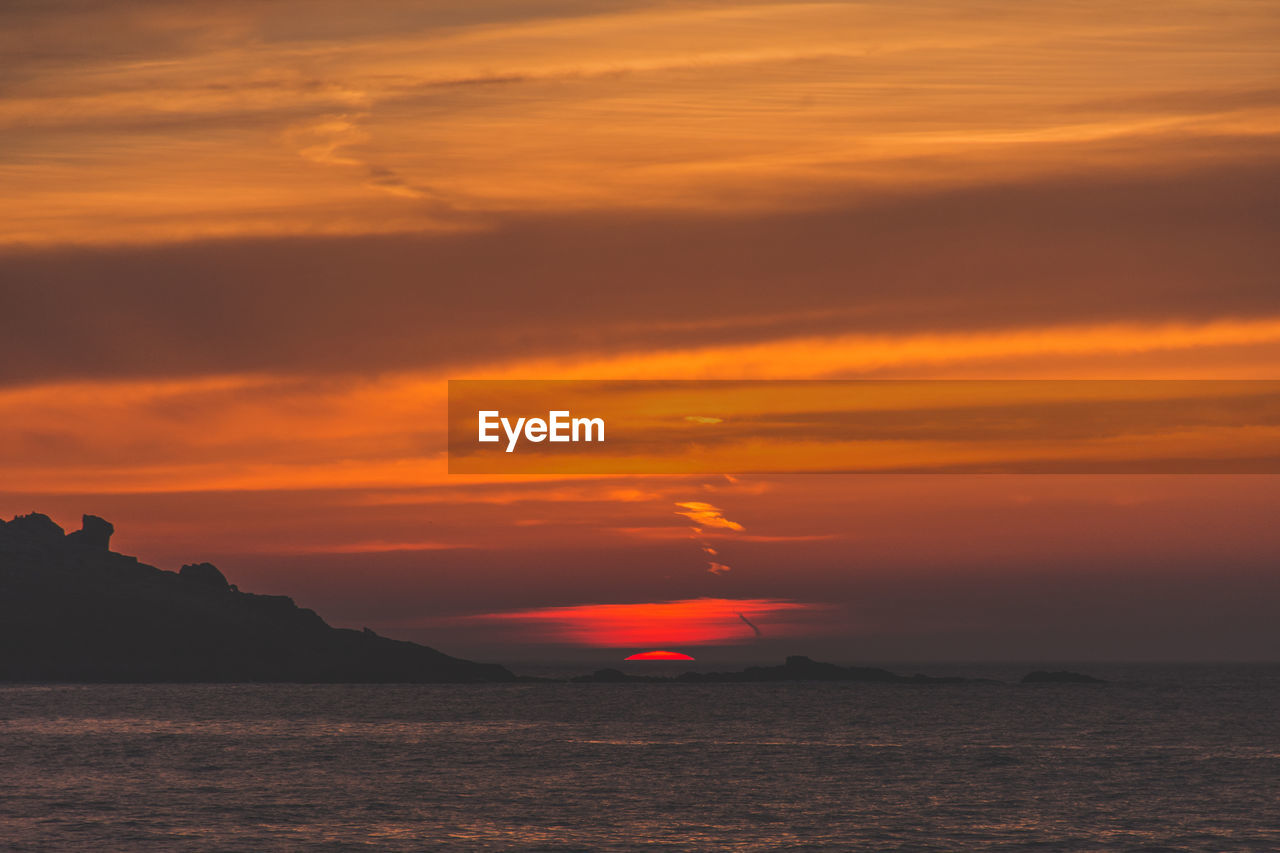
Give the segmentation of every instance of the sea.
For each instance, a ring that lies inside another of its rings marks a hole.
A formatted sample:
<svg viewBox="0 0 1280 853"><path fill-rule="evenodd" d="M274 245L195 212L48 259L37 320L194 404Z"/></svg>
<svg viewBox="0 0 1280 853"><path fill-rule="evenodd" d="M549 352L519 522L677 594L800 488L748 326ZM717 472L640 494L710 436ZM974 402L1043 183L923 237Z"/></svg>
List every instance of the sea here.
<svg viewBox="0 0 1280 853"><path fill-rule="evenodd" d="M0 849L9 850L775 851L1280 851L1280 665L1073 665L1110 682L1105 685L1018 685L1019 665L937 665L895 670L1001 679L1004 683L894 685L845 683L710 684L304 685L0 685Z"/></svg>

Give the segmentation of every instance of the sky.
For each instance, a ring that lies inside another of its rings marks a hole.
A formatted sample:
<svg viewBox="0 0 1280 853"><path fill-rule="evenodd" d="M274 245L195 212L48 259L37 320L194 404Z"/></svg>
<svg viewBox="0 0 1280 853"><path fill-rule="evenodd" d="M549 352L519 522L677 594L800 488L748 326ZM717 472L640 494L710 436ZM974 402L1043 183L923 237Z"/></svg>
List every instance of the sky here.
<svg viewBox="0 0 1280 853"><path fill-rule="evenodd" d="M797 652L842 662L907 660L1280 659L1280 483L1274 475L838 475L558 476L449 474L445 460L447 379L1280 379L1280 145L1280 4L1228 0L1152 4L971 2L753 3L417 2L6 2L0 11L0 515L43 511L71 530L90 512L115 523L114 548L165 568L209 559L244 590L288 594L330 620L488 660L619 658L650 645L717 659L754 661Z"/></svg>

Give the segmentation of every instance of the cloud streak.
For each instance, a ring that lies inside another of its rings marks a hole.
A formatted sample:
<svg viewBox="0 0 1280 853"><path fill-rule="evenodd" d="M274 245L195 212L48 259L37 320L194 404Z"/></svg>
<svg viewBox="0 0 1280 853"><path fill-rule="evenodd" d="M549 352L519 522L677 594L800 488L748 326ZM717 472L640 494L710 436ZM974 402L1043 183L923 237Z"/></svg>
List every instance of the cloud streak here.
<svg viewBox="0 0 1280 853"><path fill-rule="evenodd" d="M540 642L615 648L672 645L729 645L743 642L740 612L748 609L771 628L771 634L785 636L799 627L795 617L831 610L828 606L778 599L738 599L700 598L662 602L627 604L585 604L469 616L468 621L508 627L518 634Z"/></svg>
<svg viewBox="0 0 1280 853"><path fill-rule="evenodd" d="M64 377L212 374L425 371L448 375L564 377L785 378L914 370L928 377L964 364L997 375L1082 375L1069 361L1117 364L1118 357L1212 347L1257 362L1241 348L1267 345L1280 310L1280 293L1269 283L1280 253L1270 236L1280 227L1264 190L1280 179L1275 167L1243 166L1134 182L1051 182L799 214L718 218L531 218L482 232L448 211L463 232L442 236L241 240L108 250L0 252L0 384ZM373 196L363 167L307 164L321 182L338 173L363 200ZM1220 359L1173 357L1171 375L1223 374ZM367 159L361 163L385 163L406 184L435 192L393 162ZM1142 377L1148 365L1130 363L1117 375Z"/></svg>
<svg viewBox="0 0 1280 853"><path fill-rule="evenodd" d="M1062 5L1051 11L1012 4L770 3L674 7L665 5L501 4L475 12L389 4L353 23L344 10L328 4L229 4L194 17L162 4L28 5L0 12L0 71L7 83L0 111L9 156L4 165L10 213L0 216L0 244L141 243L239 235L400 233L458 228L422 199L444 199L468 216L619 210L726 212L823 209L834 199L1026 181L1070 168L1145 174L1188 165L1262 158L1280 132L1280 97L1258 82L1273 77L1274 55L1240 48L1271 24L1266 8L1237 0L1204 0L1172 6L1156 23L1144 9ZM290 141L299 128L318 137L299 148Z"/></svg>
<svg viewBox="0 0 1280 853"><path fill-rule="evenodd" d="M675 514L683 516L692 521L696 532L701 533L703 528L711 528L719 530L740 531L745 530L742 525L726 518L721 510L713 505L702 501L677 502L676 506L682 508Z"/></svg>
<svg viewBox="0 0 1280 853"><path fill-rule="evenodd" d="M732 572L732 567L720 560L718 550L710 545L703 536L708 528L715 531L740 532L745 529L740 523L727 519L719 508L709 503L701 501L676 502L680 509L677 513L693 522L693 538L703 552L709 558L707 571L714 576L720 576Z"/></svg>

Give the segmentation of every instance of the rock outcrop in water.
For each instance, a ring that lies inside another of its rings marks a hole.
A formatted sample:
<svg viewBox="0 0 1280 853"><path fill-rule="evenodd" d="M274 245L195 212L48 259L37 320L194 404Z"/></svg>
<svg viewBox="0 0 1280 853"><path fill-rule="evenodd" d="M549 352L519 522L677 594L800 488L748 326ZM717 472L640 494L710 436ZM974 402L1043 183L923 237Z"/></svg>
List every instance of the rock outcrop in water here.
<svg viewBox="0 0 1280 853"><path fill-rule="evenodd" d="M570 679L575 683L736 683L782 682L851 682L893 684L1001 684L993 679L947 676L941 677L919 674L904 676L881 668L845 666L815 661L805 656L789 656L782 665L769 667L753 666L737 672L687 672L674 677L629 674L616 669L605 669ZM1103 680L1079 673L1066 671L1051 672L1036 671L1022 678L1021 684L1060 683L1105 684Z"/></svg>
<svg viewBox="0 0 1280 853"><path fill-rule="evenodd" d="M109 550L113 526L97 516L85 515L82 529L68 534L48 517L34 512L0 524L0 680L126 682L173 681L408 682L412 683L514 681L515 677L503 667L460 660L419 644L384 638L369 632L329 627L313 610L298 607L289 597L241 593L210 563L187 564L179 573L162 570Z"/></svg>
<svg viewBox="0 0 1280 853"><path fill-rule="evenodd" d="M1021 683L1026 684L1106 684L1104 680L1081 673L1069 671L1046 671L1040 670L1029 673L1021 679Z"/></svg>
<svg viewBox="0 0 1280 853"><path fill-rule="evenodd" d="M981 682L986 680L955 677L932 677L923 675L903 676L884 669L867 667L845 666L815 661L805 656L789 656L783 665L768 667L753 666L738 672L715 672L709 673L687 672L674 678L655 676L630 675L615 669L607 669L571 679L574 683L655 683L670 682L693 683L793 682L804 681L855 682L902 684L937 684Z"/></svg>

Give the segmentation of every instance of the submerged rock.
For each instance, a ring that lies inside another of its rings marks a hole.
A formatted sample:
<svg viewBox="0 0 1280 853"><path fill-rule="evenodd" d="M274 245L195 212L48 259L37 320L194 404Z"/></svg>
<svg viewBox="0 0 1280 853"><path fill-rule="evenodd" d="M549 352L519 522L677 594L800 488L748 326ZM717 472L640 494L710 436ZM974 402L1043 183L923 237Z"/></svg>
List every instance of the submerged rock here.
<svg viewBox="0 0 1280 853"><path fill-rule="evenodd" d="M993 683L984 679L969 679L957 677L932 677L924 675L903 676L881 668L845 666L815 661L805 656L788 656L783 665L768 667L752 666L738 672L686 672L674 678L651 676L630 675L615 669L600 670L590 675L578 676L571 680L576 683L655 683L662 682L701 683L788 682L805 682L812 681L914 684Z"/></svg>
<svg viewBox="0 0 1280 853"><path fill-rule="evenodd" d="M1041 670L1029 673L1020 680L1024 684L1063 683L1092 684L1106 684L1104 680L1084 674L1070 671L1045 671Z"/></svg>

